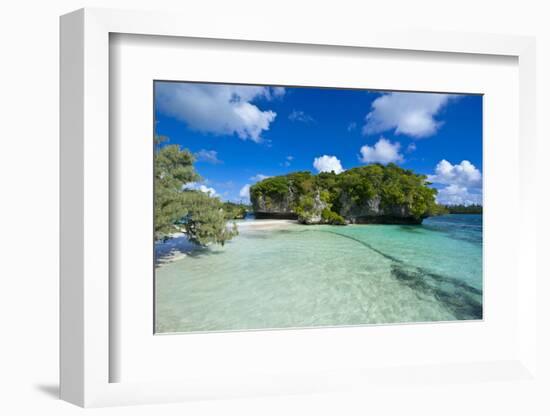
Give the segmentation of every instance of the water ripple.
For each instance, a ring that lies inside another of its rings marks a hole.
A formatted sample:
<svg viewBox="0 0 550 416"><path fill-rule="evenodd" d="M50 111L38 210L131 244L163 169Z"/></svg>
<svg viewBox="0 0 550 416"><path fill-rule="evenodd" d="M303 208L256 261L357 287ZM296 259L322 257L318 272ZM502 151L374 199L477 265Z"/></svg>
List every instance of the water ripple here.
<svg viewBox="0 0 550 416"><path fill-rule="evenodd" d="M401 283L420 293L434 296L439 301L458 319L482 319L482 291L470 285L459 279L452 277L434 273L424 268L411 265L396 257L386 253L374 247L370 244L364 241L349 235L339 233L332 230L325 230L314 229L310 230L304 230L301 232L315 232L328 233L354 241L373 251L387 259L392 261L391 270L392 276Z"/></svg>

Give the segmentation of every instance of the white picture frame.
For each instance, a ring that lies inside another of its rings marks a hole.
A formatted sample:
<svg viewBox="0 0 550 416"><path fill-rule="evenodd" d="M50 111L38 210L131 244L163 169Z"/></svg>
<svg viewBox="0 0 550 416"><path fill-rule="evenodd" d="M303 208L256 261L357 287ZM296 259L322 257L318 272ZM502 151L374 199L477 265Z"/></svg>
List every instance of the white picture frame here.
<svg viewBox="0 0 550 416"><path fill-rule="evenodd" d="M517 248L517 269L522 271L517 293L518 346L508 359L463 363L442 362L438 365L418 363L413 378L432 381L435 375L449 381L457 379L474 383L490 378L522 381L536 377L536 234L536 218L529 208L535 204L532 178L535 167L535 43L533 38L501 35L380 31L367 29L359 33L342 31L336 34L320 30L304 31L291 27L283 31L277 26L268 24L235 30L230 22L217 21L214 25L174 14L93 9L83 9L61 17L61 354L61 398L84 407L191 400L197 398L238 397L274 394L333 391L364 384L411 382L411 369L381 368L364 372L339 367L322 377L313 371L294 374L286 368L278 375L236 378L234 373L198 375L180 381L112 382L111 366L120 358L110 346L113 329L110 325L110 311L114 309L112 292L116 290L109 278L113 265L109 250L110 236L110 172L113 168L109 153L109 47L110 33L230 40L287 44L316 45L393 50L425 51L446 54L494 55L517 57L519 70L519 219ZM314 332L300 334L301 337L315 337ZM483 377L471 376L482 372Z"/></svg>

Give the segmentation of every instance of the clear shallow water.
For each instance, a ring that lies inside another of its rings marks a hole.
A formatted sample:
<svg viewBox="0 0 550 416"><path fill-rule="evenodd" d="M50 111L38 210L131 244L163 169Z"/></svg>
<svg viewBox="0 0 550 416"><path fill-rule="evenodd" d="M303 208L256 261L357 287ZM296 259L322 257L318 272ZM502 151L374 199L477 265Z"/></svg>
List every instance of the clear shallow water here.
<svg viewBox="0 0 550 416"><path fill-rule="evenodd" d="M318 226L291 225L284 229L270 230L253 230L242 227L240 235L224 247L215 247L196 251L182 259L162 265L156 269L156 332L181 332L348 325L475 319L482 319L482 221L480 215L449 215L426 219L422 226L384 225Z"/></svg>

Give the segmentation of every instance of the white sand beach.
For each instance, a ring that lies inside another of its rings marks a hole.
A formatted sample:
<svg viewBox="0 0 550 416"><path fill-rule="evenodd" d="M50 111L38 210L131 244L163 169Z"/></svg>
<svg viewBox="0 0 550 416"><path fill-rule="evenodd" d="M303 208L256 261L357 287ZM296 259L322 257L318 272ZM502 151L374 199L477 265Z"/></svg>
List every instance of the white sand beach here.
<svg viewBox="0 0 550 416"><path fill-rule="evenodd" d="M267 219L265 220L246 220L236 221L239 231L243 231L264 230L270 230L286 228L299 224L296 220L279 220Z"/></svg>
<svg viewBox="0 0 550 416"><path fill-rule="evenodd" d="M179 260L185 257L190 253L201 248L201 247L189 241L185 233L181 232L172 234L171 238L164 241L159 241L155 243L155 263L157 267L164 264ZM257 231L267 231L271 230L284 229L298 224L298 222L293 220L242 220L235 221L240 233L245 233Z"/></svg>

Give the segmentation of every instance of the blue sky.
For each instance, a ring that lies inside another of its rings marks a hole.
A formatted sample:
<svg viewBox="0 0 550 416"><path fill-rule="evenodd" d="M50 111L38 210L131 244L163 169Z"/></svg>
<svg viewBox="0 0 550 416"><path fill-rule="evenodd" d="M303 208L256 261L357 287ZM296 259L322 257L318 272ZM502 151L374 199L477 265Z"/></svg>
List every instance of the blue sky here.
<svg viewBox="0 0 550 416"><path fill-rule="evenodd" d="M190 186L218 196L223 200L248 202L248 186L263 178L298 171L308 170L314 173L333 170L337 173L349 168L375 163L396 163L401 166L427 175L439 191L438 202L449 204L482 203L482 97L478 95L461 95L372 91L362 90L208 84L156 81L155 86L155 106L156 134L167 136L170 144L178 144L194 153L197 159L195 166L204 181Z"/></svg>

